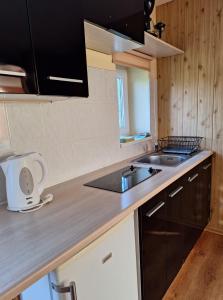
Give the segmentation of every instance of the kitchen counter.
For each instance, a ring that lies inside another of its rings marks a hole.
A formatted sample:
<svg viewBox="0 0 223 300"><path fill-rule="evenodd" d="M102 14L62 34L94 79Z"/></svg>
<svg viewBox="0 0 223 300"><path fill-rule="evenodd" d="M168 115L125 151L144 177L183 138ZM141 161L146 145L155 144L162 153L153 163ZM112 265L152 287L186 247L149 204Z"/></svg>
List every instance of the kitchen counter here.
<svg viewBox="0 0 223 300"><path fill-rule="evenodd" d="M177 167L159 167L163 170L158 174L136 186L132 189L122 194L102 190L84 186L82 185L96 178L112 172L128 165L131 160L125 161L114 165L55 186L46 191L54 194L54 201L50 204L38 211L26 214L22 214L8 211L3 206L0 210L0 299L11 299L20 293L26 288L45 275L69 259L105 232L158 193L207 158L213 154L209 151L203 151L201 152Z"/></svg>

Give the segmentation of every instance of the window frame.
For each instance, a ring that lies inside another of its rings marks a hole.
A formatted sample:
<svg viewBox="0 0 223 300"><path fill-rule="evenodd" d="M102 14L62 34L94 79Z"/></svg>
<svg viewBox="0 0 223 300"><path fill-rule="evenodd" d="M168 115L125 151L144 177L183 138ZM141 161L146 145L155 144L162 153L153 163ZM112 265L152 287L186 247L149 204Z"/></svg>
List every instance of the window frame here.
<svg viewBox="0 0 223 300"><path fill-rule="evenodd" d="M128 136L130 133L129 113L129 109L128 94L128 81L127 70L118 66L116 70L116 86L117 84L117 79L122 79L123 81L123 88L124 106L125 124L124 128L120 128L120 126L119 125L120 136ZM118 90L117 93L118 94ZM118 95L116 96L118 97ZM119 112L118 113L119 115Z"/></svg>

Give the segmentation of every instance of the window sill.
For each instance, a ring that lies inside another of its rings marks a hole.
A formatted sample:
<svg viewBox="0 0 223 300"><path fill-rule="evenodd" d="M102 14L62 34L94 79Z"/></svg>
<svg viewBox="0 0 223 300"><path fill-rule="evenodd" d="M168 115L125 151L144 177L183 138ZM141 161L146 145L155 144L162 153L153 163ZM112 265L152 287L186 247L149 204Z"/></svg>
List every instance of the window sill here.
<svg viewBox="0 0 223 300"><path fill-rule="evenodd" d="M145 138L132 141L123 143L120 143L120 146L121 148L126 147L132 145L138 144L140 143L144 143L153 139L151 136L149 137L147 137Z"/></svg>

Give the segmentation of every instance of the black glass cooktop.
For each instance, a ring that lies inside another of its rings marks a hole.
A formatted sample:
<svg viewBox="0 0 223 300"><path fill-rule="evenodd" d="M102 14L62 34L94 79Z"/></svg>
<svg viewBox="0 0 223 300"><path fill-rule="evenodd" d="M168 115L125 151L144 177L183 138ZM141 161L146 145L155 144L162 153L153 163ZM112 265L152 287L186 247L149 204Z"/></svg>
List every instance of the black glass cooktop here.
<svg viewBox="0 0 223 300"><path fill-rule="evenodd" d="M158 169L129 166L107 175L90 182L84 185L87 186L107 190L119 193L123 193L128 190L132 188L142 182L155 175L161 171L161 170Z"/></svg>

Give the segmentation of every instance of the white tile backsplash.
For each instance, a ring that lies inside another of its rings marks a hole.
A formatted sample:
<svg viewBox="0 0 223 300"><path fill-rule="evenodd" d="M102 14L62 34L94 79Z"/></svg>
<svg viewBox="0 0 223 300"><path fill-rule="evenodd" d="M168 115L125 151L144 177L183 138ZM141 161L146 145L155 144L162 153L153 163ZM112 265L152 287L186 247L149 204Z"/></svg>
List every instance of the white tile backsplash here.
<svg viewBox="0 0 223 300"><path fill-rule="evenodd" d="M118 116L117 104L115 71L99 69L89 67L88 71L90 95L88 99L79 98L75 98L65 101L52 103L8 103L5 105L8 119L11 143L11 149L17 153L21 153L33 151L41 152L47 162L48 170L48 174L47 187L92 171L144 152L143 144L132 145L128 147L120 148L119 139Z"/></svg>
<svg viewBox="0 0 223 300"><path fill-rule="evenodd" d="M0 153L3 152L7 151L7 150L10 146L10 141L9 130L7 122L6 112L5 111L5 107L3 103L1 103L0 106Z"/></svg>

